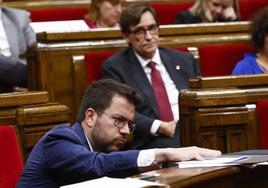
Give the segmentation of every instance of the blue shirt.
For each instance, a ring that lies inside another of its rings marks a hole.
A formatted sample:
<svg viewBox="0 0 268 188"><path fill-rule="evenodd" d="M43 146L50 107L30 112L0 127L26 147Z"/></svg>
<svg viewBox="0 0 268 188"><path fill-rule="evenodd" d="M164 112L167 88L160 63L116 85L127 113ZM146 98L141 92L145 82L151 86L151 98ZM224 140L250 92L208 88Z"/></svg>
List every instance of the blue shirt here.
<svg viewBox="0 0 268 188"><path fill-rule="evenodd" d="M243 59L237 63L235 67L232 72L232 75L238 75L255 74L260 74L264 73L264 72L257 63L256 60L256 55L254 54L247 53L245 54L244 55L244 59Z"/></svg>

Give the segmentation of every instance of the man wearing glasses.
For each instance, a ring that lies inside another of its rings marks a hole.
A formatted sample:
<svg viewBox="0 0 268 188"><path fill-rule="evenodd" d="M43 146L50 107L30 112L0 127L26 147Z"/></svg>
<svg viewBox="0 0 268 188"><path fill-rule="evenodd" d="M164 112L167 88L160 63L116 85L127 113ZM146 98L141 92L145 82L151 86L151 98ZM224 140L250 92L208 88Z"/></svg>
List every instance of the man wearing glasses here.
<svg viewBox="0 0 268 188"><path fill-rule="evenodd" d="M194 159L203 160L201 159L218 157L221 153L218 151L195 147L158 149L119 151L127 142L127 137L135 128L133 121L135 108L139 101L135 90L127 86L113 80L108 79L95 82L88 89L85 94L77 119L77 123L72 126L66 125L61 125L49 131L36 145L29 156L23 172L18 183L17 188L41 188L55 188L67 184L71 184L105 176L114 177L126 177L132 175L151 169L156 169L159 163L170 161L174 162L178 161Z"/></svg>
<svg viewBox="0 0 268 188"><path fill-rule="evenodd" d="M134 134L133 149L139 149L173 147L180 147L180 139L178 122L179 118L178 98L179 90L188 88L188 79L199 75L199 70L195 61L191 54L167 48L159 47L159 22L155 11L146 3L139 3L128 7L122 14L120 22L121 31L125 40L130 44L128 48L122 50L105 61L103 65L103 73L105 78L111 78L135 88L142 97L142 102L137 108L134 119L137 126Z"/></svg>

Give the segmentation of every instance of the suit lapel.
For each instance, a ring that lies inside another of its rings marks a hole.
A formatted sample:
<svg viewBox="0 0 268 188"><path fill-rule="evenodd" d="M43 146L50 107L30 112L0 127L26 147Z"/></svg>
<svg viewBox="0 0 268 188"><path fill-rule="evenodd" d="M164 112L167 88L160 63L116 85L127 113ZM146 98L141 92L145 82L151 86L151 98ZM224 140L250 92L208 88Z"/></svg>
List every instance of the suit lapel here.
<svg viewBox="0 0 268 188"><path fill-rule="evenodd" d="M150 106L151 106L155 114L158 114L156 101L153 90L149 81L138 59L131 48L129 50L129 61L130 67L126 70L128 70L128 74L132 75L132 77L135 83L141 92L139 93L144 93L144 94L146 98L145 100L149 101Z"/></svg>
<svg viewBox="0 0 268 188"><path fill-rule="evenodd" d="M173 81L176 86L176 87L179 91L181 89L181 85L180 84L184 79L180 73L180 70L181 68L179 64L179 60L177 59L174 61L171 54L167 54L162 48L159 48L159 51L161 59L166 69L170 76L172 81ZM180 69L177 68L180 67Z"/></svg>
<svg viewBox="0 0 268 188"><path fill-rule="evenodd" d="M79 137L79 138L82 142L88 149L88 150L92 151L91 150L88 143L85 135L83 131L82 125L78 123L76 123L70 127L72 128L74 132L76 132Z"/></svg>
<svg viewBox="0 0 268 188"><path fill-rule="evenodd" d="M12 22L6 14L7 14L5 10L6 9L2 9L2 18L3 22L6 32L7 37L10 47L11 54L14 56L18 56L19 54L19 47L16 41L21 41L18 38L17 34L17 30L15 24L13 23Z"/></svg>

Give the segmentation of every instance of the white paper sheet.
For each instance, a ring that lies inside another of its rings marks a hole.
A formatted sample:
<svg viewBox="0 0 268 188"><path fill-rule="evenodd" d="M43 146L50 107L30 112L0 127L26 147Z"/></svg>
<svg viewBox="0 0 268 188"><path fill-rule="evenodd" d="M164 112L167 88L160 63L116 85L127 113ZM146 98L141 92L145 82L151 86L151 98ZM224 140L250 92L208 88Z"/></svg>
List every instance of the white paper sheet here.
<svg viewBox="0 0 268 188"><path fill-rule="evenodd" d="M211 159L199 161L198 160L188 161L179 162L177 163L179 168L185 168L202 167L211 167L222 166L239 165L241 161L246 160L250 157L248 156L240 156L238 157L220 157L215 159Z"/></svg>
<svg viewBox="0 0 268 188"><path fill-rule="evenodd" d="M36 32L34 33L45 32L52 33L50 32L56 33L67 32L71 32L88 31L89 29L89 28L85 22L84 20L69 20L65 21L59 21L41 22L31 22L30 24L33 29Z"/></svg>
<svg viewBox="0 0 268 188"><path fill-rule="evenodd" d="M109 187L114 188L114 187L119 188L140 188L150 186L158 187L163 187L168 188L169 186L155 182L146 181L132 178L128 178L124 179L115 178L103 177L104 178L100 178L83 182L69 185L63 186L60 188L105 188Z"/></svg>

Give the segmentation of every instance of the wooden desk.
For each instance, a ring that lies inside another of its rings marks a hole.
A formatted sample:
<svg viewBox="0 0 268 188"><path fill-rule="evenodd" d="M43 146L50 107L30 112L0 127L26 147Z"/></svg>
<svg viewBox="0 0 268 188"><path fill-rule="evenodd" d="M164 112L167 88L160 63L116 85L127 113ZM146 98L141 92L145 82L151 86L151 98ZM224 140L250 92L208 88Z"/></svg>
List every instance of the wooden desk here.
<svg viewBox="0 0 268 188"><path fill-rule="evenodd" d="M182 145L185 146L195 145L203 147L218 149L225 153L230 152L234 152L242 150L257 149L259 148L259 129L255 109L255 104L260 101L268 99L268 75L263 74L261 75L239 76L211 77L190 79L190 88L187 90L181 90L179 100L180 113L181 131Z"/></svg>
<svg viewBox="0 0 268 188"><path fill-rule="evenodd" d="M32 10L36 10L49 9L67 7L85 7L90 6L91 2L91 0L75 0L71 1L67 0L59 0L55 1L51 0L44 0L40 1L30 0L25 0L21 1L15 0L4 0L4 1L2 4L5 6L22 9L30 11ZM152 3L167 3L174 2L181 3L190 2L194 2L194 0L126 0L128 4L136 2L144 1Z"/></svg>
<svg viewBox="0 0 268 188"><path fill-rule="evenodd" d="M214 187L221 188L235 188L239 187L248 188L261 188L268 187L268 180L266 176L268 172L268 168L264 166L260 166L253 169L247 168L245 167L234 166L230 167L220 167L198 168L193 168L181 169L177 167L162 169L152 172L148 173L156 173L160 175L154 180L164 184L170 185L170 188L216 188Z"/></svg>
<svg viewBox="0 0 268 188"><path fill-rule="evenodd" d="M0 125L13 125L17 132L17 136L21 147L22 153L24 160L26 160L31 150L40 138L49 130L57 125L70 122L70 111L68 107L64 105L57 103L50 103L48 99L48 93L43 91L38 92L24 92L14 93L0 94Z"/></svg>

